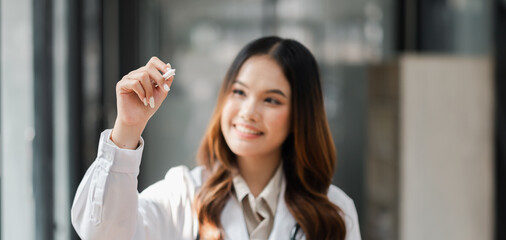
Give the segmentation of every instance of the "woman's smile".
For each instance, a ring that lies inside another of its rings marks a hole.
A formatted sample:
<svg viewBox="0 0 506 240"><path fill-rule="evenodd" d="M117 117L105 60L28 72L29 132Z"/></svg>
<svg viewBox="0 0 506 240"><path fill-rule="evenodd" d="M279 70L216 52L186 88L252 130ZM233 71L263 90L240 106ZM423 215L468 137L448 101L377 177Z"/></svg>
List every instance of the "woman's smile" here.
<svg viewBox="0 0 506 240"><path fill-rule="evenodd" d="M235 132L239 137L247 139L256 139L264 135L264 132L263 132L252 126L244 124L236 123L237 124L233 124L233 129L234 127Z"/></svg>

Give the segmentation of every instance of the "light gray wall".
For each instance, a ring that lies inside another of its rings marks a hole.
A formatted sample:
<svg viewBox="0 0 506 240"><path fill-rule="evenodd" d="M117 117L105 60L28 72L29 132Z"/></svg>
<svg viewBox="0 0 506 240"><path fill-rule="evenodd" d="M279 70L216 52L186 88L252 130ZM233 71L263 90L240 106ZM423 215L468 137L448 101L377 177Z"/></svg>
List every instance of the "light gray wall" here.
<svg viewBox="0 0 506 240"><path fill-rule="evenodd" d="M400 61L401 97L401 116L400 187L400 239L465 239L493 239L494 199L493 118L493 85L491 60L487 58L476 58L433 56L406 56Z"/></svg>

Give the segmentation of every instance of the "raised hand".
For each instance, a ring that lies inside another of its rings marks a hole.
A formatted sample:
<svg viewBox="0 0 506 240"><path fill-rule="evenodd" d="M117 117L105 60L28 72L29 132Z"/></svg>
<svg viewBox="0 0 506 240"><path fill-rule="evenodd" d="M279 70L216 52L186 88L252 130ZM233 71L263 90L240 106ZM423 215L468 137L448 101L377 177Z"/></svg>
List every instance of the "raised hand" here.
<svg viewBox="0 0 506 240"><path fill-rule="evenodd" d="M115 144L122 148L135 149L137 146L141 135L148 121L159 108L167 96L169 90L174 78L174 71L169 64L166 64L156 57L152 57L146 65L127 74L116 84L117 112L118 112L111 138Z"/></svg>

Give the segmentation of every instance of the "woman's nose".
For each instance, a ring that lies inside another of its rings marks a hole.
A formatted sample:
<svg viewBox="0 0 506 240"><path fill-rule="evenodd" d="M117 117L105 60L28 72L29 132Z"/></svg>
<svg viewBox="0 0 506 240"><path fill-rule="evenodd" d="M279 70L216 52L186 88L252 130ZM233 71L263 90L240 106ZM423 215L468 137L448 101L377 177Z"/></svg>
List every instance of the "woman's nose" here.
<svg viewBox="0 0 506 240"><path fill-rule="evenodd" d="M241 108L239 113L241 118L247 121L256 121L259 119L259 115L255 101L251 99L248 99L241 104Z"/></svg>

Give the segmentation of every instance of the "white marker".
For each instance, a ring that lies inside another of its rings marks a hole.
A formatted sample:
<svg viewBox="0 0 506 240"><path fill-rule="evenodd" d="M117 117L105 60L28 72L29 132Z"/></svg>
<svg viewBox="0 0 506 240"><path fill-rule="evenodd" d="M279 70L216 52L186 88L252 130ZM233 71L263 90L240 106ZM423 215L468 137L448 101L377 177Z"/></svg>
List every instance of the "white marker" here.
<svg viewBox="0 0 506 240"><path fill-rule="evenodd" d="M167 71L164 75L163 73L163 78L166 79L170 78L170 77L175 75L175 69L173 69L167 68Z"/></svg>

